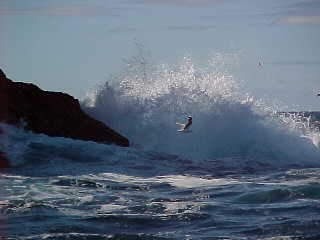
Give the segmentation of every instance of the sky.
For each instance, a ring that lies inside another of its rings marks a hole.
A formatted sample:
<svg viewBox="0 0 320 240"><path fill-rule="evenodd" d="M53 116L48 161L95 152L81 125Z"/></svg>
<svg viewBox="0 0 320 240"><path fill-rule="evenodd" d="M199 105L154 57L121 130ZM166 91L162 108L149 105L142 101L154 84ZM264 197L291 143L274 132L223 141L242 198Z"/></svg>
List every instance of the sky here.
<svg viewBox="0 0 320 240"><path fill-rule="evenodd" d="M185 56L191 56L194 62L200 66L205 66L210 58L216 54L234 54L238 56L238 65L231 73L235 78L243 83L243 88L256 97L278 101L290 110L320 110L320 98L315 95L320 88L320 0L139 0L54 0L0 0L0 67L8 77L16 81L31 82L46 90L66 92L81 100L85 97L87 92L95 88L109 78L110 74L115 74L123 68L125 61L135 53L135 42L142 43L151 54L153 62L171 64L178 62ZM258 66L259 61L263 61L263 67Z"/></svg>

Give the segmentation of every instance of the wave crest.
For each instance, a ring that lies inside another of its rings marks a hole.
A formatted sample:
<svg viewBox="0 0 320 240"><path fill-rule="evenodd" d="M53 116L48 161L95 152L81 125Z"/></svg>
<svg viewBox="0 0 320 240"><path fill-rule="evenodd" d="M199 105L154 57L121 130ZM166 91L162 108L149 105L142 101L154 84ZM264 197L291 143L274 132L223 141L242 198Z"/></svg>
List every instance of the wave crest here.
<svg viewBox="0 0 320 240"><path fill-rule="evenodd" d="M209 67L205 69L197 67L190 57L185 57L180 64L172 65L149 65L144 58L133 58L122 73L113 78L111 84L107 82L96 91L93 107L84 106L89 113L126 135L135 145L139 145L145 148L197 158L209 158L240 157L246 159L281 161L285 162L289 160L293 164L301 161L319 164L319 150L309 139L300 137L301 131L295 129L280 121L272 107L267 105L260 100L256 100L248 94L243 93L232 75L217 66L225 66L225 61L229 61L219 55L218 59L210 59ZM182 122L187 115L193 115L192 134L178 134L176 122Z"/></svg>

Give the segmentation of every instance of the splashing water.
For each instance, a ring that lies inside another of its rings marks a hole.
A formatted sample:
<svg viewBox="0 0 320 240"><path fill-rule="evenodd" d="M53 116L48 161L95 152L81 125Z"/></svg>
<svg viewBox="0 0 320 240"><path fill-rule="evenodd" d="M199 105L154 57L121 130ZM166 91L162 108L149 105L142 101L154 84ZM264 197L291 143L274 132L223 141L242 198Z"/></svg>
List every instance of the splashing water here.
<svg viewBox="0 0 320 240"><path fill-rule="evenodd" d="M190 57L185 57L181 63L173 66L166 65L152 66L139 57L128 63L127 69L121 74L113 78L113 84L107 83L99 88L96 93L93 108L85 107L89 113L126 135L135 145L143 146L144 148L178 154L194 158L220 158L239 157L243 159L255 159L266 164L270 161L275 161L294 164L301 162L313 164L319 164L320 155L319 150L312 142L310 137L299 137L308 131L309 136L319 136L319 131L306 125L302 130L285 122L283 117L279 118L273 109L261 100L255 100L248 94L242 94L236 81L231 74L221 68L226 65L222 55L217 55L208 61L210 66L206 69L199 68L195 65ZM193 115L192 132L187 134L177 133L176 122L184 122L187 115Z"/></svg>
<svg viewBox="0 0 320 240"><path fill-rule="evenodd" d="M308 139L318 148L320 148L320 132L319 125L320 127L319 121L313 121L311 120L312 116L310 114L302 112L301 113L293 112L288 112L286 113L280 113L279 116L280 121L296 131L301 134L301 137Z"/></svg>

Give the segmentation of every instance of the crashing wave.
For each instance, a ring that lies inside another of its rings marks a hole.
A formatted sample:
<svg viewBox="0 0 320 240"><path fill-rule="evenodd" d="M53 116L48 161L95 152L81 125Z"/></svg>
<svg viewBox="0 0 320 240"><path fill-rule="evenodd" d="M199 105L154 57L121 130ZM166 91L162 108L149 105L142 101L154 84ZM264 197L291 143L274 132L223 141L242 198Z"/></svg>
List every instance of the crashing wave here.
<svg viewBox="0 0 320 240"><path fill-rule="evenodd" d="M112 79L111 84L107 82L97 90L93 100L94 107L85 107L90 114L122 132L134 143L145 148L197 158L218 158L239 157L243 159L251 159L263 161L278 161L296 163L302 161L306 162L319 163L320 155L319 150L309 138L301 137L303 131L307 131L314 136L319 135L318 131L307 126L302 130L285 123L273 109L261 100L256 100L248 94L243 94L234 77L222 68L226 65L224 58L218 55L209 61L209 67L205 69L200 68L195 65L190 57L185 57L181 63L173 66L165 65L153 66L145 62L143 58L134 58L130 61L125 71ZM193 115L192 134L178 134L175 122L184 120L187 115Z"/></svg>

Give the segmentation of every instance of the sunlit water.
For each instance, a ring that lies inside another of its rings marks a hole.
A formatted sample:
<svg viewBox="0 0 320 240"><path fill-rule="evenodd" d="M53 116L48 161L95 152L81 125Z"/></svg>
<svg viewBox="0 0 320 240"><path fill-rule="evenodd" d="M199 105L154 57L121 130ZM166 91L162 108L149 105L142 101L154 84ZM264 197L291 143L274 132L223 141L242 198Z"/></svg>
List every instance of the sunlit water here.
<svg viewBox="0 0 320 240"><path fill-rule="evenodd" d="M0 171L0 236L7 239L231 239L320 239L320 167L319 130L306 118L296 115L278 114L274 107L243 93L233 77L226 70L224 58L211 58L208 69L201 69L195 66L190 58L185 58L181 63L174 66L151 66L139 56L127 64L128 68L108 85L101 86L94 95L83 104L83 108L92 115L124 134L131 140L132 147L126 148L63 138L52 138L2 124L1 129L6 133L0 137L0 147L7 155L13 168ZM192 132L183 134L177 132L176 122L184 121L187 114L194 117Z"/></svg>

